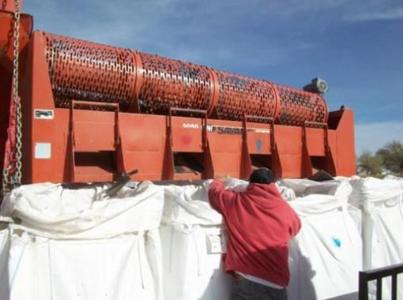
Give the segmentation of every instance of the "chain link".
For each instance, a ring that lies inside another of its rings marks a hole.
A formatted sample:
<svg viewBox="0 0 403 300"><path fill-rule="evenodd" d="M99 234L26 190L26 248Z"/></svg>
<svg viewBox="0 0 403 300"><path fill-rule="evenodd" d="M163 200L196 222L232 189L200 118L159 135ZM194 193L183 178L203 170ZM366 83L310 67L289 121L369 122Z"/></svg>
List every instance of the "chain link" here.
<svg viewBox="0 0 403 300"><path fill-rule="evenodd" d="M18 94L19 88L19 39L20 17L20 6L19 0L14 0L15 6L14 20L13 43L13 66L12 89L12 100L14 103L16 110L16 138L15 161L15 169L13 173L14 174L10 174L11 166L4 166L3 173L3 180L2 187L3 195L7 192L12 188L17 185L21 185L22 171L22 115L21 102L20 98Z"/></svg>
<svg viewBox="0 0 403 300"><path fill-rule="evenodd" d="M22 117L21 100L18 94L19 88L19 37L20 13L19 0L15 0L15 17L14 40L14 49L13 86L13 98L16 104L16 116L17 120L16 133L16 170L14 178L14 184L21 184L22 174Z"/></svg>
<svg viewBox="0 0 403 300"><path fill-rule="evenodd" d="M9 174L9 173L8 169L4 168L3 167L2 187L2 191L3 197L8 191L10 183Z"/></svg>

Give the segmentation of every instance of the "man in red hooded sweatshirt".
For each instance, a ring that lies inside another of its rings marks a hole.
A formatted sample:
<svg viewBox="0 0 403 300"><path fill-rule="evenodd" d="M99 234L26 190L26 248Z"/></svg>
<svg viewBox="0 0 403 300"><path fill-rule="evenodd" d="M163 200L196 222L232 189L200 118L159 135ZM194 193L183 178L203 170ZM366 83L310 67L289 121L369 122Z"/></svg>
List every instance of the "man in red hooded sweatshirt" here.
<svg viewBox="0 0 403 300"><path fill-rule="evenodd" d="M288 242L299 232L301 225L300 220L294 211L282 197L274 183L274 178L271 171L265 167L256 170L251 174L248 187L245 192L236 192L224 189L223 183L217 179L211 183L209 191L209 199L211 206L223 215L228 235L227 255L223 258L226 271L234 273L235 283L231 293L231 300L246 299L287 299L286 288L289 282L288 251Z"/></svg>

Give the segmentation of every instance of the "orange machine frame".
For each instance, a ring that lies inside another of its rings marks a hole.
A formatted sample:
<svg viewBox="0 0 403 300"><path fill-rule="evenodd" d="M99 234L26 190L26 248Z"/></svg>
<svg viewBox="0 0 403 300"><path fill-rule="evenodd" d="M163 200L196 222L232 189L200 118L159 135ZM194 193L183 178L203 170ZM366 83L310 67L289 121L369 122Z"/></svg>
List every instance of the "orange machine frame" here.
<svg viewBox="0 0 403 300"><path fill-rule="evenodd" d="M29 43L21 91L23 106L23 130L24 136L23 147L23 182L28 183L49 181L56 182L85 182L114 180L119 173L137 169L138 173L131 176L135 180L161 180L202 179L225 175L241 178L247 177L254 166L269 166L277 177L290 178L310 177L315 169L322 169L334 175L350 176L355 174L354 130L353 111L343 107L338 111L330 112L328 122L316 124L306 122L304 126L277 125L271 118L244 115L243 121L227 121L207 118L207 111L171 108L168 115L157 115L121 112L118 104L108 103L95 103L76 99L71 102L70 108L56 108L45 55L45 43L42 33L34 31ZM177 110L191 112L195 117L183 117L174 114ZM92 106L102 105L104 110L93 110Z"/></svg>

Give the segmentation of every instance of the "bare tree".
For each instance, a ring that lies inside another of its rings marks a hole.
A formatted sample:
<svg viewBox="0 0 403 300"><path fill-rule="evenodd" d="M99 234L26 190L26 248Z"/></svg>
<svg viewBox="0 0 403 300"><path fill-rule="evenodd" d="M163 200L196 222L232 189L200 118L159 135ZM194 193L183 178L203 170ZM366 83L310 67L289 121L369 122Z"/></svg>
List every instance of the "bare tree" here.
<svg viewBox="0 0 403 300"><path fill-rule="evenodd" d="M365 176L371 176L378 177L382 176L383 170L383 164L382 157L373 154L369 152L364 152L358 159L358 166L357 171L358 175Z"/></svg>
<svg viewBox="0 0 403 300"><path fill-rule="evenodd" d="M403 176L403 144L399 141L392 141L377 151L376 155L382 158L383 163L383 167L388 170L395 175L399 176Z"/></svg>

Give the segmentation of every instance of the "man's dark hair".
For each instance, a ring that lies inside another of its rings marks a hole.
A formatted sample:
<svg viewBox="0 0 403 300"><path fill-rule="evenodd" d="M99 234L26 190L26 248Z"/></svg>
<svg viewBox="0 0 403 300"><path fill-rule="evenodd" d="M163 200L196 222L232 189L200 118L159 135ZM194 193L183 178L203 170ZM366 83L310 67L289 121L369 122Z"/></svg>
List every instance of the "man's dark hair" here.
<svg viewBox="0 0 403 300"><path fill-rule="evenodd" d="M251 173L249 180L250 183L254 183L269 184L275 182L273 174L271 170L267 168L258 168Z"/></svg>

